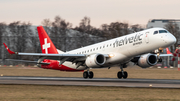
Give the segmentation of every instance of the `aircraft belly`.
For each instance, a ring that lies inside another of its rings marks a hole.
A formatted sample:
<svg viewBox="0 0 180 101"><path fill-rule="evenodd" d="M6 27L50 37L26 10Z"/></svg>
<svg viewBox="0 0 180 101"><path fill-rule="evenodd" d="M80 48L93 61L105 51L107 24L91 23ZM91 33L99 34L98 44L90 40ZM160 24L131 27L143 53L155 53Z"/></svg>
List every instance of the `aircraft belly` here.
<svg viewBox="0 0 180 101"><path fill-rule="evenodd" d="M83 70L88 69L84 66L79 66L77 69L77 65L74 63L73 65L72 62L66 62L62 64L70 68L78 70Z"/></svg>
<svg viewBox="0 0 180 101"><path fill-rule="evenodd" d="M105 64L105 66L111 65L114 64L112 65L117 64L123 63L129 60L131 58L127 56L119 53L114 53L114 57L110 58L108 58Z"/></svg>

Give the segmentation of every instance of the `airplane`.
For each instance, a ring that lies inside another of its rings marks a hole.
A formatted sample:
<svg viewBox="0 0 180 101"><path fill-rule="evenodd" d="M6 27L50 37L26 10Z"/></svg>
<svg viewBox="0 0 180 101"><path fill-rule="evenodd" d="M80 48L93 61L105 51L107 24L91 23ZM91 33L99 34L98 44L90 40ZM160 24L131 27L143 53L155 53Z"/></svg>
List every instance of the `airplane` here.
<svg viewBox="0 0 180 101"><path fill-rule="evenodd" d="M83 71L83 76L86 80L86 78L90 78L90 79L94 77L94 73L89 69L100 68L110 68L113 66L119 66L121 70L117 74L117 76L120 80L121 78L125 79L129 76L127 72L122 69L126 68L128 63L130 62L134 62L134 63L142 68L146 68L155 65L160 61L162 56L172 56L172 54L160 54L161 50L172 45L176 42L176 38L169 32L166 29L162 28L152 28L137 32L105 41L91 45L83 47L66 52L64 52L56 48L51 40L42 26L38 26L37 28L41 47L42 53L31 53L15 52L10 50L5 43L3 43L5 47L10 54L22 55L31 56L39 56L38 61L16 60L13 61L19 61L26 62L35 63L40 67L46 69L51 69L65 71Z"/></svg>

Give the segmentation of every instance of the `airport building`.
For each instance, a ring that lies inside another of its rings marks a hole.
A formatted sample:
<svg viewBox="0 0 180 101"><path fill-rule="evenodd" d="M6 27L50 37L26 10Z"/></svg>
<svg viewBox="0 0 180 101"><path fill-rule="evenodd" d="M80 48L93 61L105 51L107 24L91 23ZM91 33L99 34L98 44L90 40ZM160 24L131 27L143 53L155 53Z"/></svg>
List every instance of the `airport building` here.
<svg viewBox="0 0 180 101"><path fill-rule="evenodd" d="M176 23L179 27L180 29L180 18L179 20L175 19L151 19L153 20L149 20L147 26L147 28L160 27L162 27L163 28L166 24L171 23Z"/></svg>

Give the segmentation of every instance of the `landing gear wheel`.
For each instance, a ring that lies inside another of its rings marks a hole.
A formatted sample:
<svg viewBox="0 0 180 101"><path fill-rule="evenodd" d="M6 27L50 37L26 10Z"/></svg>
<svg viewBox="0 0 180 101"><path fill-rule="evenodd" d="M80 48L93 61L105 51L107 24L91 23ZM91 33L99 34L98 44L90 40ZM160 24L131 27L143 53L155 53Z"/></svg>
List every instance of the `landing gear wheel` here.
<svg viewBox="0 0 180 101"><path fill-rule="evenodd" d="M117 76L120 80L122 77L122 72L120 70L117 74Z"/></svg>
<svg viewBox="0 0 180 101"><path fill-rule="evenodd" d="M89 77L88 72L86 70L83 74L83 76L85 79Z"/></svg>
<svg viewBox="0 0 180 101"><path fill-rule="evenodd" d="M125 70L124 73L123 77L125 80L128 76L128 74Z"/></svg>
<svg viewBox="0 0 180 101"><path fill-rule="evenodd" d="M86 79L89 77L91 80L94 76L94 73L91 71L86 71L83 73L83 77Z"/></svg>
<svg viewBox="0 0 180 101"><path fill-rule="evenodd" d="M127 64L120 64L120 69L122 70L117 73L117 76L120 80L122 78L126 79L128 77L128 73L126 71L122 71L124 70L122 69L127 67Z"/></svg>
<svg viewBox="0 0 180 101"><path fill-rule="evenodd" d="M92 79L94 75L94 74L91 70L89 73L89 78Z"/></svg>

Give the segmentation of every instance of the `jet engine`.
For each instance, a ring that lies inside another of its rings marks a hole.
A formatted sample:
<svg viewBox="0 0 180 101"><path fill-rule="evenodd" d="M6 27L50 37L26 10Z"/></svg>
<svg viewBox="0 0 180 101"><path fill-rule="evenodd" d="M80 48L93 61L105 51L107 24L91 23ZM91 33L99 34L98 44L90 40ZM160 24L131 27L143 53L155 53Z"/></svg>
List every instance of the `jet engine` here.
<svg viewBox="0 0 180 101"><path fill-rule="evenodd" d="M88 66L90 68L98 68L102 66L106 61L106 59L104 55L102 54L93 54L91 55L90 55L87 57L85 62L86 66Z"/></svg>
<svg viewBox="0 0 180 101"><path fill-rule="evenodd" d="M144 54L146 55L142 55L139 59L137 65L143 68L146 68L157 64L158 60L157 62L158 59L156 55L152 54Z"/></svg>

